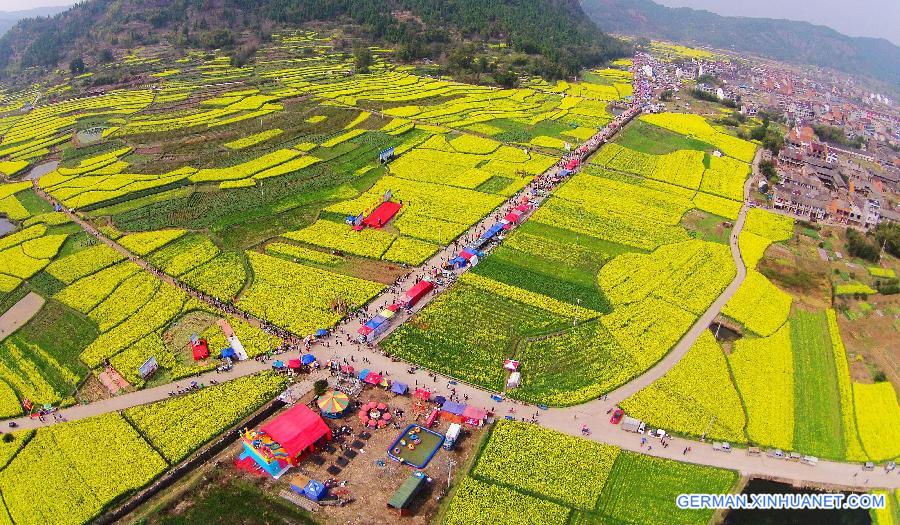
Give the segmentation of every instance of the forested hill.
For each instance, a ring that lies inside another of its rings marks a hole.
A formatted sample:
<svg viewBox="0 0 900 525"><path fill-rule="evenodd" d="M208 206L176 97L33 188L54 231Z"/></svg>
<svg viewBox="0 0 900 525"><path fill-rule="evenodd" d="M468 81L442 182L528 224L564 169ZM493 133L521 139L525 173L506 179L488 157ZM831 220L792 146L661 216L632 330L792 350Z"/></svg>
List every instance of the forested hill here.
<svg viewBox="0 0 900 525"><path fill-rule="evenodd" d="M802 22L761 18L728 17L701 10L665 7L650 0L582 0L582 8L604 31L690 43L698 43L718 48L752 53L787 62L808 64L871 77L888 83L896 88L900 86L900 48L883 39L850 37L826 27ZM853 2L848 2L846 8L853 9Z"/></svg>
<svg viewBox="0 0 900 525"><path fill-rule="evenodd" d="M53 68L74 55L85 55L85 61L107 49L167 42L180 47L219 48L244 45L255 39L262 40L279 27L295 27L308 22L320 21L351 24L362 36L400 46L402 58L419 58L445 52L448 43L469 39L505 42L515 49L544 57L544 75L572 75L582 66L594 64L623 53L625 44L604 34L583 12L577 0L511 0L495 1L473 0L88 0L50 19L22 20L0 40L0 69L9 74L33 66Z"/></svg>

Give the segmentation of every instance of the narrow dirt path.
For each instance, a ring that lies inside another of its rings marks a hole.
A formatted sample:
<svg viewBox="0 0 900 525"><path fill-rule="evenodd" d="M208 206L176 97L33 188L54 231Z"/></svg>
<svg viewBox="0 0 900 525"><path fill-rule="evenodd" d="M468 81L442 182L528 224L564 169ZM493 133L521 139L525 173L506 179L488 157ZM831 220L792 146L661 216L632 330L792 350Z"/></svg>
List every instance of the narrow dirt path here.
<svg viewBox="0 0 900 525"><path fill-rule="evenodd" d="M45 303L45 299L40 295L34 292L30 292L14 305L0 316L0 341L2 341L8 336L23 326L35 316Z"/></svg>

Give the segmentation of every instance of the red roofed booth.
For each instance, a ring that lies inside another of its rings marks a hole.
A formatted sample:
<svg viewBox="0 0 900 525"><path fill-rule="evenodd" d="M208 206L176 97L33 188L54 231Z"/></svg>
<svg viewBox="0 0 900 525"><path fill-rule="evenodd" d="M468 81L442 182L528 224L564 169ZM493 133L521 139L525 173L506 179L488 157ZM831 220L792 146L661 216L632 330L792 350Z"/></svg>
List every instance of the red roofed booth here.
<svg viewBox="0 0 900 525"><path fill-rule="evenodd" d="M287 454L289 463L295 465L309 453L315 452L317 446L331 439L331 430L321 417L304 404L297 404L260 428L266 434L273 440L278 443Z"/></svg>
<svg viewBox="0 0 900 525"><path fill-rule="evenodd" d="M434 285L430 281L422 280L405 293L403 300L403 304L406 308L410 308L429 292L433 289Z"/></svg>

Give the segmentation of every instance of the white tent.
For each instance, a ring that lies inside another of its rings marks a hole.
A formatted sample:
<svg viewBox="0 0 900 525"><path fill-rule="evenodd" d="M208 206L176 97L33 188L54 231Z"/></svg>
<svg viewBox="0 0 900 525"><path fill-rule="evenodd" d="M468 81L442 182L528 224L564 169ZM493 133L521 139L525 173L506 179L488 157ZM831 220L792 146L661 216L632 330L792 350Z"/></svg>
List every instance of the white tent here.
<svg viewBox="0 0 900 525"><path fill-rule="evenodd" d="M515 388L519 386L520 381L521 377L520 372L514 372L510 374L510 375L507 381L507 388Z"/></svg>

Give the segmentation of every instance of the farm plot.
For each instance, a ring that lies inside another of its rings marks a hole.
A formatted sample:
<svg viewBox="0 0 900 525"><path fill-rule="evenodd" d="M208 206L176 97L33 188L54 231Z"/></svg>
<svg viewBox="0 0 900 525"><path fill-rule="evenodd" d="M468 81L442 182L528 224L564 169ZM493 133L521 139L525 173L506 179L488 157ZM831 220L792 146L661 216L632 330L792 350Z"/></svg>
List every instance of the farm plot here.
<svg viewBox="0 0 900 525"><path fill-rule="evenodd" d="M764 337L772 334L782 326L790 314L792 299L790 295L776 287L764 276L756 270L749 270L745 280L732 298L728 301L723 309L722 313L734 319L756 334Z"/></svg>
<svg viewBox="0 0 900 525"><path fill-rule="evenodd" d="M836 369L837 383L840 399L840 406L842 421L844 447L846 459L853 461L862 461L868 459L868 456L862 447L858 430L855 411L853 386L851 380L848 357L842 340L836 318L836 312L830 308L826 313L828 328L833 354L833 361Z"/></svg>
<svg viewBox="0 0 900 525"><path fill-rule="evenodd" d="M600 287L614 305L625 305L653 296L696 314L703 313L735 276L735 270L728 248L721 244L694 240L662 246L650 254L624 254L617 257L601 269L597 279Z"/></svg>
<svg viewBox="0 0 900 525"><path fill-rule="evenodd" d="M879 382L872 384L853 383L853 392L856 420L860 442L867 455L874 461L882 461L895 458L900 454L900 409L892 383L886 382Z"/></svg>
<svg viewBox="0 0 900 525"><path fill-rule="evenodd" d="M513 525L566 525L571 509L555 503L520 493L504 487L486 483L467 477L461 483L457 489L447 511L442 525L494 525L498 523Z"/></svg>
<svg viewBox="0 0 900 525"><path fill-rule="evenodd" d="M678 225L682 214L694 205L688 200L648 188L595 177L580 172L556 191L549 199L530 219L536 222L570 230L583 235L644 250L651 250L663 244L689 240L687 232Z"/></svg>
<svg viewBox="0 0 900 525"><path fill-rule="evenodd" d="M570 436L524 423L502 421L497 424L470 475L482 481L505 486L530 494L537 494L570 507L588 510L593 509L619 452L617 447Z"/></svg>
<svg viewBox="0 0 900 525"><path fill-rule="evenodd" d="M499 421L494 429L475 467L463 481L450 504L444 523L538 523L542 524L657 523L700 524L709 521L713 511L679 510L675 504L675 497L684 492L727 493L737 481L737 475L731 471L692 465L620 451L618 448L566 435L529 424Z"/></svg>
<svg viewBox="0 0 900 525"><path fill-rule="evenodd" d="M255 278L252 284L240 297L238 305L249 312L297 334L310 334L321 328L329 328L350 311L363 305L383 289L383 285L287 261L255 252L246 252Z"/></svg>
<svg viewBox="0 0 900 525"><path fill-rule="evenodd" d="M117 412L84 420L62 424L40 429L33 438L0 474L0 489L9 514L16 523L31 524L55 523L66 524L78 524L90 521L114 500L143 486L165 469L166 463ZM34 494L43 494L42 504L35 505ZM97 446L98 441L102 441L103 446Z"/></svg>
<svg viewBox="0 0 900 525"><path fill-rule="evenodd" d="M540 295L466 273L453 288L438 297L411 320L400 327L380 344L390 354L421 364L430 369L494 390L502 389L504 373L502 367L504 359L512 355L515 343L523 336L562 328L572 322L572 313L582 312L589 316L589 311Z"/></svg>
<svg viewBox="0 0 900 525"><path fill-rule="evenodd" d="M125 416L171 464L179 462L192 452L240 420L277 395L287 385L287 378L270 372L241 378L187 395L152 404L134 407L125 411Z"/></svg>
<svg viewBox="0 0 900 525"><path fill-rule="evenodd" d="M725 355L711 332L705 331L680 362L663 377L625 401L621 405L627 413L652 425L693 437L704 436L708 439L718 439L736 443L745 442L744 428L746 423L741 399L731 379Z"/></svg>
<svg viewBox="0 0 900 525"><path fill-rule="evenodd" d="M747 433L751 443L790 450L794 442L795 416L795 382L790 323L785 323L779 330L769 337L753 339L744 338L737 341L729 359L735 383L745 405L748 419Z"/></svg>
<svg viewBox="0 0 900 525"><path fill-rule="evenodd" d="M757 146L750 142L739 139L718 131L710 125L708 121L701 116L692 114L670 113L659 113L655 114L641 115L640 120L713 145L726 155L746 163L751 162L755 154Z"/></svg>
<svg viewBox="0 0 900 525"><path fill-rule="evenodd" d="M791 319L792 348L794 355L795 394L795 424L794 449L825 458L843 459L845 454L840 394L833 352L828 334L828 325L824 312L810 312L798 311Z"/></svg>
<svg viewBox="0 0 900 525"><path fill-rule="evenodd" d="M702 525L708 523L712 517L713 510L679 509L675 504L676 496L686 493L721 494L729 492L737 480L737 474L732 471L677 462L629 452L622 452L616 460L596 509L601 516L600 523L609 519L622 523L661 523L687 525L691 524Z"/></svg>

